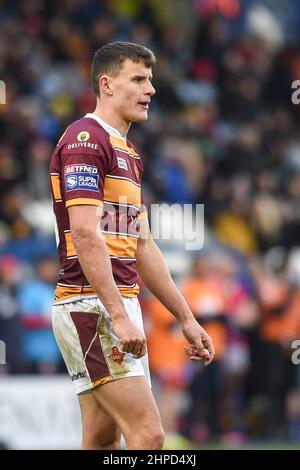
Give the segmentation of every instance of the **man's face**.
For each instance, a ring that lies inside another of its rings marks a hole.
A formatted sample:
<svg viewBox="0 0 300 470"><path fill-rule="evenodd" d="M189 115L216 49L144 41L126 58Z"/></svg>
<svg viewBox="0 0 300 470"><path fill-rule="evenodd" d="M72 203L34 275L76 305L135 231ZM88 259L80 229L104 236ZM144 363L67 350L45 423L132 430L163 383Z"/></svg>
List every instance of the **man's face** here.
<svg viewBox="0 0 300 470"><path fill-rule="evenodd" d="M136 63L129 59L125 59L122 69L116 77L109 77L110 88L112 92L111 104L115 112L118 113L121 118L128 122L141 122L147 120L148 116L148 109L151 97L155 94L155 89L151 83L152 77L152 69L145 66L142 62Z"/></svg>

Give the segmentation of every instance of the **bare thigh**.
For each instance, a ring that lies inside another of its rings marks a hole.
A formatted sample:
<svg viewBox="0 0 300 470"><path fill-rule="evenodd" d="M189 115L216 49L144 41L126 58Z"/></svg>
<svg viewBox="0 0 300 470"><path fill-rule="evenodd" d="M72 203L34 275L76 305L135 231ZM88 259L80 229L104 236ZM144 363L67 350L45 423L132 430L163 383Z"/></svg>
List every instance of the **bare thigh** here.
<svg viewBox="0 0 300 470"><path fill-rule="evenodd" d="M151 437L158 442L163 434L160 417L152 392L145 377L141 376L135 376L112 381L96 388L93 392L93 394L97 401L120 428L125 438L128 448L139 448L135 445L147 446Z"/></svg>
<svg viewBox="0 0 300 470"><path fill-rule="evenodd" d="M115 421L114 420L97 401L92 392L78 395L82 418L83 449L116 449L119 447L120 431Z"/></svg>

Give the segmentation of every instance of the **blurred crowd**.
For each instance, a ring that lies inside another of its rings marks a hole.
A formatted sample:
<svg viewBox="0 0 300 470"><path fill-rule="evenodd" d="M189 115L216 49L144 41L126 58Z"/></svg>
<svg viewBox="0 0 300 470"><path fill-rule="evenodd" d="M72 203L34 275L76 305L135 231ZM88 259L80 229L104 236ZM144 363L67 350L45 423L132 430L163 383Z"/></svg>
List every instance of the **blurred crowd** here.
<svg viewBox="0 0 300 470"><path fill-rule="evenodd" d="M151 48L159 59L154 71L154 85L158 91L152 102L149 120L144 125L133 125L129 137L141 151L145 168L144 181L144 201L149 206L163 202L170 204L204 204L205 222L205 242L203 250L186 252L183 245L164 242L161 246L175 278L196 317L212 336L216 347L216 361L208 368L188 363L183 352L184 340L173 317L146 291L141 296L145 317L154 387L167 433L177 432L196 443L223 438L236 443L251 438L286 438L300 441L300 369L293 363L294 341L300 338L300 141L299 133L300 106L293 103L293 81L300 77L300 4L295 0L163 0L26 0L18 1L0 0L0 79L6 84L6 104L0 104L0 337L6 344L7 365L0 365L0 374L37 373L56 373L65 371L51 331L51 306L58 269L48 181L49 160L56 142L69 123L94 109L95 101L89 82L90 66L94 52L105 43L117 40L136 42Z"/></svg>

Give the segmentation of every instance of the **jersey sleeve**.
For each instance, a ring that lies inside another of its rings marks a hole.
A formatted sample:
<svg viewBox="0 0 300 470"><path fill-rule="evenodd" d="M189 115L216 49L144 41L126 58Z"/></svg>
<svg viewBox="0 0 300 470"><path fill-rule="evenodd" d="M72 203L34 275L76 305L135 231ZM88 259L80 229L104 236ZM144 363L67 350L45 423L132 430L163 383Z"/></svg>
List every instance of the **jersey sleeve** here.
<svg viewBox="0 0 300 470"><path fill-rule="evenodd" d="M110 162L110 156L108 150L98 140L96 144L95 139L91 138L90 145L73 146L72 142L66 142L61 151L60 159L61 163L61 168L62 186L65 197L65 204L67 208L73 205L102 205L104 190L104 180L109 168Z"/></svg>
<svg viewBox="0 0 300 470"><path fill-rule="evenodd" d="M106 155L100 155L97 157L84 154L78 155L67 155L62 157L62 176L66 207L74 205L88 204L91 205L102 205L103 197L104 180L106 172Z"/></svg>

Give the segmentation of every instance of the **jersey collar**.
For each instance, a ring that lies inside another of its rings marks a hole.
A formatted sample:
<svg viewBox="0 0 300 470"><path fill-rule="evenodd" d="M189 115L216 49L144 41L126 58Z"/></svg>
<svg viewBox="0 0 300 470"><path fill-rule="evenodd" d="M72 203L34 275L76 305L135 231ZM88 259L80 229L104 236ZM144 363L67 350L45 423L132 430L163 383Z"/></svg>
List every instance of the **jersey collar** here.
<svg viewBox="0 0 300 470"><path fill-rule="evenodd" d="M120 139L121 139L126 142L126 138L122 136L120 132L102 119L100 117L93 113L88 113L83 117L86 118L91 118L95 120L111 135Z"/></svg>

